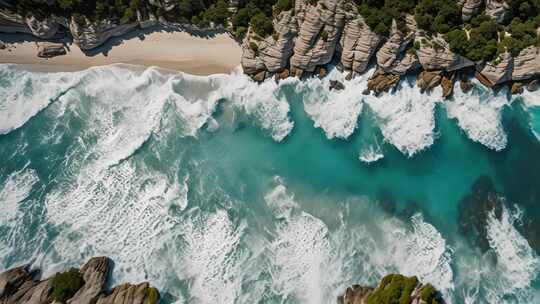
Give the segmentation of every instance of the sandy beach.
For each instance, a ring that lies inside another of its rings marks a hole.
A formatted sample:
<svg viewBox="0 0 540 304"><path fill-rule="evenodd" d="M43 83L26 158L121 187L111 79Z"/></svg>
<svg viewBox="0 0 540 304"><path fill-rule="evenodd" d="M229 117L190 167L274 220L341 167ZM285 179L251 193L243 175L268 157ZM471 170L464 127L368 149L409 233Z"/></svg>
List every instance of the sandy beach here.
<svg viewBox="0 0 540 304"><path fill-rule="evenodd" d="M206 75L229 72L240 64L241 46L226 33L205 37L193 36L185 32L173 31L154 31L145 33L139 32L134 32L119 38L113 38L104 45L96 50L90 55L85 54L75 45L71 43L67 44L69 49L68 54L48 59L37 57L38 48L37 41L28 41L31 39L19 39L23 42L6 42L7 49L0 50L0 63L8 63L25 64L30 69L53 72L62 71L74 71L81 70L94 66L122 63L149 66L156 66L167 69L177 70L196 75Z"/></svg>

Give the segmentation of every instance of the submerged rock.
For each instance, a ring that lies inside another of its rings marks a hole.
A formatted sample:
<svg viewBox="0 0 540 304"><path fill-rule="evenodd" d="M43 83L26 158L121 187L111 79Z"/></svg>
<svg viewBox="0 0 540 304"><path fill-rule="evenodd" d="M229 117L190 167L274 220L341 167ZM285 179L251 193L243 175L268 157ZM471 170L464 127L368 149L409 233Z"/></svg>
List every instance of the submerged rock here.
<svg viewBox="0 0 540 304"><path fill-rule="evenodd" d="M329 89L332 90L340 91L345 89L345 88L344 84L339 81L335 80L330 80L330 82Z"/></svg>
<svg viewBox="0 0 540 304"><path fill-rule="evenodd" d="M462 78L460 80L460 87L463 92L466 93L470 92L473 88L473 85L470 80Z"/></svg>
<svg viewBox="0 0 540 304"><path fill-rule="evenodd" d="M408 277L398 274L389 274L382 279L379 285L375 288L367 287L359 285L355 285L346 289L344 295L338 297L338 304L365 304L369 303L386 304L400 303L423 304L443 304L444 302L440 293L430 284L423 284L418 281L417 277Z"/></svg>
<svg viewBox="0 0 540 304"><path fill-rule="evenodd" d="M459 231L469 240L472 245L477 246L484 252L490 248L487 236L488 217L492 212L498 220L502 215L502 202L500 196L496 191L492 181L489 177L484 176L477 179L473 185L470 193L465 196L461 201L459 205Z"/></svg>

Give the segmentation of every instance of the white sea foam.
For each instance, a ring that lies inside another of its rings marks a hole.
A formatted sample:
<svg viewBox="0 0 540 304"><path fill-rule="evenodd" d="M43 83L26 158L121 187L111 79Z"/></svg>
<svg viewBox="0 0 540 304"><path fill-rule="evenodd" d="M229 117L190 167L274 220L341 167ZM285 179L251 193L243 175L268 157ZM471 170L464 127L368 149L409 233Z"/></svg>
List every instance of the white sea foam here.
<svg viewBox="0 0 540 304"><path fill-rule="evenodd" d="M0 208L3 212L0 212L0 226L5 225L16 218L18 213L19 204L29 196L33 186L39 179L36 173L33 169L26 168L22 170L11 173L6 179L3 184L0 185Z"/></svg>
<svg viewBox="0 0 540 304"><path fill-rule="evenodd" d="M239 251L239 244L245 225L241 224L237 227L233 226L226 211L218 210L217 212L203 216L199 215L187 220L181 228L182 247L181 252L182 257L179 265L174 265L179 271L178 276L183 279L193 279L189 291L191 302L200 303L234 303L240 297L242 290L242 277L244 264L246 256Z"/></svg>
<svg viewBox="0 0 540 304"><path fill-rule="evenodd" d="M487 237L491 248L495 252L497 259L497 275L493 278L496 282L497 289L491 290L488 294L488 298L489 302L500 302L504 301L504 296L509 295L516 296L520 303L525 303L533 297L530 288L533 281L537 278L540 271L540 259L528 243L528 242L517 230L515 226L520 224L522 213L519 209L509 210L503 206L502 214L500 220L492 212L488 218Z"/></svg>
<svg viewBox="0 0 540 304"><path fill-rule="evenodd" d="M226 81L220 86L220 96L232 102L234 107L244 112L254 119L256 124L264 130L268 131L274 140L279 142L289 135L295 125L289 118L290 106L283 96L279 96L279 88L286 83L284 81L278 85L273 79L268 79L264 82L260 84L253 81L239 70L235 70L231 75L226 76Z"/></svg>
<svg viewBox="0 0 540 304"><path fill-rule="evenodd" d="M384 154L382 152L381 148L378 144L376 145L371 145L362 149L359 154L359 160L365 163L369 164L374 163L384 158Z"/></svg>
<svg viewBox="0 0 540 304"><path fill-rule="evenodd" d="M475 87L472 93L466 94L456 85L453 99L445 100L444 104L447 110L448 117L452 119L456 119L460 128L464 131L470 139L479 143L493 150L499 151L505 148L507 144L507 136L503 128L501 120L501 111L504 106L508 104L505 90L502 90L496 94L489 89L482 87L477 80L473 81Z"/></svg>
<svg viewBox="0 0 540 304"><path fill-rule="evenodd" d="M440 96L440 89L435 89L431 95L423 93L416 87L405 82L393 93L383 94L380 96L367 96L365 100L369 107L374 112L383 135L386 141L393 145L402 153L410 157L424 150L432 145L435 139L435 122L434 111L436 103L441 99L434 96Z"/></svg>
<svg viewBox="0 0 540 304"><path fill-rule="evenodd" d="M358 118L362 111L363 105L362 101L363 97L362 92L367 86L367 78L369 73L353 79L349 81L345 81L343 75L335 69L324 79L312 78L297 82L296 87L297 94L303 94L304 109L314 122L314 126L323 130L329 139L337 138L346 139L353 134L357 126ZM331 80L338 80L345 84L345 89L341 91L329 89Z"/></svg>
<svg viewBox="0 0 540 304"><path fill-rule="evenodd" d="M78 83L78 75L71 73L58 73L52 74L34 73L21 70L14 65L0 64L0 134L6 134L24 125L25 123L72 87Z"/></svg>

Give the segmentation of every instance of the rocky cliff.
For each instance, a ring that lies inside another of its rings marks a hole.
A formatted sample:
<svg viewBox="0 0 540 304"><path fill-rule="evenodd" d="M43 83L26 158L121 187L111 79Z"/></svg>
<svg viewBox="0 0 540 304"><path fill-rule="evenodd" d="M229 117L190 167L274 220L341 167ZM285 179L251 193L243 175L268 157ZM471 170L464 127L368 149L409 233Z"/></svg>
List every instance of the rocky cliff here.
<svg viewBox="0 0 540 304"><path fill-rule="evenodd" d="M40 280L36 278L40 275L38 270L30 270L28 266L23 266L10 269L0 274L0 304L48 304L53 302L71 304L121 304L125 303L136 304L154 304L158 302L160 296L158 291L146 282L135 285L127 283L114 287L109 291L106 287L112 266L112 261L106 257L96 257L91 259L79 269L73 268L65 272L55 274L53 277Z"/></svg>
<svg viewBox="0 0 540 304"><path fill-rule="evenodd" d="M369 27L353 2L346 0L322 0L316 1L296 0L294 8L287 12L283 12L273 20L277 32L271 37L262 39L250 31L243 43L243 51L242 65L246 73L259 81L283 71L285 75L303 76L318 72L322 66L332 63L353 76L365 72L370 64L375 65L377 72L372 76L374 92L385 91L397 83L400 77L404 75L424 71L440 74L446 87L445 92L451 91L456 73L466 70L476 72L486 85L493 86L514 81L522 81L540 77L540 48L533 46L524 49L516 58L505 52L492 62L475 62L453 52L443 36L438 34L428 34L417 28L414 16L410 15L405 18L406 24L399 25L394 21L387 37L376 34ZM499 21L503 19L508 6L503 0L461 0L462 19L466 21L479 14L484 13ZM422 76L431 74L420 74L419 80L430 82L431 78L422 80Z"/></svg>

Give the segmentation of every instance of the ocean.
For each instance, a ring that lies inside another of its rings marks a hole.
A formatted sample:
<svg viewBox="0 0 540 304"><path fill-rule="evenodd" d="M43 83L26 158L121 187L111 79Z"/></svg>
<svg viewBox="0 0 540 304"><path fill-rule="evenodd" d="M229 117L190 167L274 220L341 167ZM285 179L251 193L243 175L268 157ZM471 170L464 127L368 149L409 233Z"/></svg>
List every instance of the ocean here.
<svg viewBox="0 0 540 304"><path fill-rule="evenodd" d="M351 284L375 285L387 273L414 275L439 289L448 303L540 303L540 227L540 91L510 97L506 89L492 92L473 80L474 91L464 94L456 83L454 98L442 100L440 88L421 94L413 78L404 79L396 91L376 97L363 95L369 73L348 81L335 69L324 79L268 81L258 85L238 71L205 77L125 65L105 66L72 73L27 72L22 66L2 64L0 72L0 271L25 263L42 269L45 276L83 263L92 256L105 255L115 260L113 283L149 281L161 290L165 303L332 303ZM485 181L497 192L500 213L482 209L473 194L479 181ZM329 81L338 78L347 87L342 91L329 91ZM463 218L475 222L464 226Z"/></svg>

